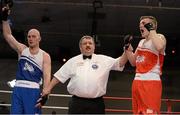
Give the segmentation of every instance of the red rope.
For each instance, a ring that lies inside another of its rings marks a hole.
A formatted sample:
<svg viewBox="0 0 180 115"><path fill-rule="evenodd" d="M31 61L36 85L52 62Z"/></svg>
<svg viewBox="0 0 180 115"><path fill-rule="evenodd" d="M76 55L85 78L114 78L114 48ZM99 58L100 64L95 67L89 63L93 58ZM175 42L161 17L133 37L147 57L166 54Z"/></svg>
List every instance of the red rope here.
<svg viewBox="0 0 180 115"><path fill-rule="evenodd" d="M132 100L132 98L128 98L120 97L113 97L106 96L102 97L105 99L118 100Z"/></svg>
<svg viewBox="0 0 180 115"><path fill-rule="evenodd" d="M166 102L167 108L167 112L163 111L160 112L163 114L180 114L180 112L172 112L172 104L178 102L180 102L180 100L174 99L161 99L161 101ZM106 96L102 97L105 99L114 100L132 100L132 98L118 97ZM132 113L132 110L128 110L118 109L112 109L108 108L104 110L107 112L123 112Z"/></svg>
<svg viewBox="0 0 180 115"><path fill-rule="evenodd" d="M104 110L107 112L123 112L132 113L132 110L126 110L114 109L108 109L108 108Z"/></svg>

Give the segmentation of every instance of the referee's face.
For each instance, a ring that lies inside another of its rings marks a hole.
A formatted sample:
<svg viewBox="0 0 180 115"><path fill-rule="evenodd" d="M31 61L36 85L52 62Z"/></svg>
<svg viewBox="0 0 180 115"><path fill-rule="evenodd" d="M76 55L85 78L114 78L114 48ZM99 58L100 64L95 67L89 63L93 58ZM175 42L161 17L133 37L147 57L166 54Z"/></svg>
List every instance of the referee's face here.
<svg viewBox="0 0 180 115"><path fill-rule="evenodd" d="M93 39L89 38L84 38L81 43L80 45L80 49L82 54L88 56L93 54L95 49L95 45L93 41Z"/></svg>

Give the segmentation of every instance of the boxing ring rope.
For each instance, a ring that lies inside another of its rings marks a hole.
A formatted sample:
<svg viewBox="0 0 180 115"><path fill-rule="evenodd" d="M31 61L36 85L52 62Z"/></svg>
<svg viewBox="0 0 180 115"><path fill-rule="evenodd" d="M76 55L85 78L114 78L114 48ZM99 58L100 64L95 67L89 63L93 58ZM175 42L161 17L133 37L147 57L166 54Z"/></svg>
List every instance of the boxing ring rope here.
<svg viewBox="0 0 180 115"><path fill-rule="evenodd" d="M166 103L167 109L167 111L161 111L162 114L180 114L180 112L172 112L172 107L174 103L180 103L180 100L176 99L161 99L161 101ZM104 96L103 98L106 100L124 100L131 101L132 99L133 98L120 97ZM132 113L132 110L122 109L116 109L106 108L105 111L108 112L123 112ZM59 109L68 110L68 107L64 107L50 106L44 106L41 108L50 109ZM72 95L58 94L50 94L50 96L59 97L72 97ZM11 91L0 90L0 93L7 93L11 94L13 92ZM10 107L12 105L10 104L0 104L0 106L6 106Z"/></svg>

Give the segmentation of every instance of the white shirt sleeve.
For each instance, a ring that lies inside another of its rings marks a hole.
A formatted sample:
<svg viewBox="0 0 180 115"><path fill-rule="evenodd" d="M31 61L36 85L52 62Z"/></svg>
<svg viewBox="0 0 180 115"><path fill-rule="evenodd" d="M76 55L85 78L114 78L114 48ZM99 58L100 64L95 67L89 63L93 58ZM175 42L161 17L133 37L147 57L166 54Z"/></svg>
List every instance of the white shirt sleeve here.
<svg viewBox="0 0 180 115"><path fill-rule="evenodd" d="M63 83L65 83L71 76L72 72L71 67L72 69L72 65L71 62L73 61L69 60L54 74L54 78L55 77L60 81Z"/></svg>
<svg viewBox="0 0 180 115"><path fill-rule="evenodd" d="M122 71L124 68L124 66L121 66L119 62L120 58L121 57L114 59L116 58L114 58L107 56L103 56L105 55L101 56L101 60L105 61L104 62L104 63L106 66L107 67L111 70ZM104 59L102 59L102 58L103 58Z"/></svg>
<svg viewBox="0 0 180 115"><path fill-rule="evenodd" d="M125 66L121 66L119 62L119 61L121 58L120 57L112 60L115 61L113 63L112 70L123 71L124 67Z"/></svg>

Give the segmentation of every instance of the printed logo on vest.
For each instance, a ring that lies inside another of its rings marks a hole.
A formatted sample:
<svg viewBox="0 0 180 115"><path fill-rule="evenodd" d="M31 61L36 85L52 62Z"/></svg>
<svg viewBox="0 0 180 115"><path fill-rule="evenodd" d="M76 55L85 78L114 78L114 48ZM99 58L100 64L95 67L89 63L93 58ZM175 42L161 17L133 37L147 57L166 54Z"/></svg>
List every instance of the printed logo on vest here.
<svg viewBox="0 0 180 115"><path fill-rule="evenodd" d="M137 62L144 62L145 58L144 56L137 56L136 61Z"/></svg>
<svg viewBox="0 0 180 115"><path fill-rule="evenodd" d="M29 71L30 72L34 72L34 69L32 65L31 65L26 62L23 69Z"/></svg>

